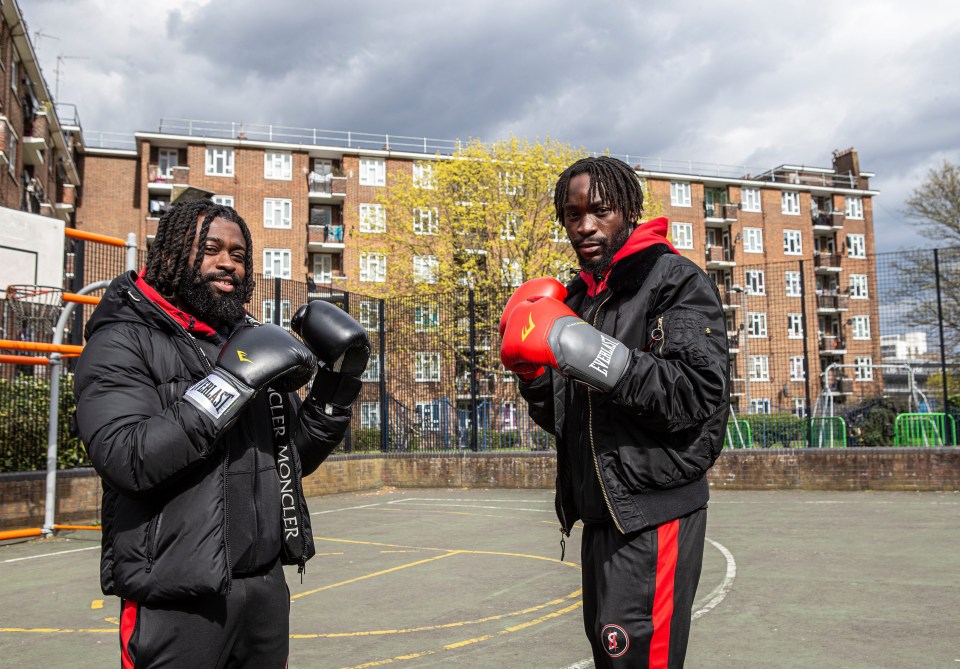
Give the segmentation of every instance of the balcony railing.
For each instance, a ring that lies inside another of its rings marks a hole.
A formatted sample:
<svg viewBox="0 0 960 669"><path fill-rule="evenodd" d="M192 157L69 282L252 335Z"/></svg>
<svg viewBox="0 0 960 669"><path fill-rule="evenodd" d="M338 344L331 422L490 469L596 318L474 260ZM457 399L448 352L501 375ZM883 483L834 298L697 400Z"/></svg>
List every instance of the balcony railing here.
<svg viewBox="0 0 960 669"><path fill-rule="evenodd" d="M817 269L834 269L839 270L841 267L841 255L834 253L814 253L814 267Z"/></svg>
<svg viewBox="0 0 960 669"><path fill-rule="evenodd" d="M313 244L343 244L344 225L308 225L308 243Z"/></svg>
<svg viewBox="0 0 960 669"><path fill-rule="evenodd" d="M332 196L345 196L347 188L346 185L348 179L344 176L323 175L312 173L308 176L308 190L311 195Z"/></svg>
<svg viewBox="0 0 960 669"><path fill-rule="evenodd" d="M739 333L727 333L728 344L728 348L731 353L738 352L740 347L740 337Z"/></svg>
<svg viewBox="0 0 960 669"><path fill-rule="evenodd" d="M833 335L821 335L819 341L819 348L821 353L834 354L843 354L846 349L845 340Z"/></svg>
<svg viewBox="0 0 960 669"><path fill-rule="evenodd" d="M813 211L811 215L813 226L818 227L836 229L842 229L845 217L843 213L839 212L833 212Z"/></svg>
<svg viewBox="0 0 960 669"><path fill-rule="evenodd" d="M818 309L843 311L849 309L849 297L845 295L833 294L817 294L817 305Z"/></svg>
<svg viewBox="0 0 960 669"><path fill-rule="evenodd" d="M731 251L729 249L725 249L721 246L710 246L706 248L706 260L708 263L713 262L732 262L733 260Z"/></svg>

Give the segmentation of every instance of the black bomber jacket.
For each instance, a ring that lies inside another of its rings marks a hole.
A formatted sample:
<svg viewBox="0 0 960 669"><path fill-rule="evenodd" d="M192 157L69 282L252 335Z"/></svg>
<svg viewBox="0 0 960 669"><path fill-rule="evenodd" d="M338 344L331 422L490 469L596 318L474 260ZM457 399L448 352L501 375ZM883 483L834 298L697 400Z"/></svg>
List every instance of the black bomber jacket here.
<svg viewBox="0 0 960 669"><path fill-rule="evenodd" d="M721 452L729 410L728 349L725 322L717 286L692 261L673 253L666 244L655 244L616 261L606 278L606 289L589 297L587 283L579 276L568 285L567 304L582 317L589 303L588 323L631 348L631 358L621 380L609 394L593 390L551 369L529 383L519 384L533 420L557 438L558 464L556 507L562 530L567 534L585 506L604 507L621 533L630 533L657 526L705 506L709 496L706 473ZM584 499L582 495L598 495L603 499Z"/></svg>

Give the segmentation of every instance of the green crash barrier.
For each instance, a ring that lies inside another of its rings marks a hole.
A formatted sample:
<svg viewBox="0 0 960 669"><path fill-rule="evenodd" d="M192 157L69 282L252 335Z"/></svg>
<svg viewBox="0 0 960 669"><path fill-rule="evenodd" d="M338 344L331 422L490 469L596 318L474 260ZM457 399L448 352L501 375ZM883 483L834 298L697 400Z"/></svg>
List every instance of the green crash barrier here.
<svg viewBox="0 0 960 669"><path fill-rule="evenodd" d="M922 447L935 446L956 445L956 424L953 416L942 413L905 413L897 416L895 423L894 446L918 446Z"/></svg>
<svg viewBox="0 0 960 669"><path fill-rule="evenodd" d="M847 432L845 420L839 416L830 417L813 417L809 419L809 447L814 448L845 448L847 444Z"/></svg>

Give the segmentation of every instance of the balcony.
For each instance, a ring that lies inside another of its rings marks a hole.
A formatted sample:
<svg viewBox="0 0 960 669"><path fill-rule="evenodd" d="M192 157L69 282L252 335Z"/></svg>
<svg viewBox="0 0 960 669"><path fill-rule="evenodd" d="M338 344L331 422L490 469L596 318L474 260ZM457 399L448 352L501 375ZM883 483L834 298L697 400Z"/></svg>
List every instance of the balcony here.
<svg viewBox="0 0 960 669"><path fill-rule="evenodd" d="M74 211L76 203L76 185L64 183L58 187L57 200L54 207L56 216L69 224L70 214Z"/></svg>
<svg viewBox="0 0 960 669"><path fill-rule="evenodd" d="M834 379L832 384L826 391L826 395L841 396L853 395L853 380L849 378L843 377L844 378Z"/></svg>
<svg viewBox="0 0 960 669"><path fill-rule="evenodd" d="M824 232L838 230L842 229L845 217L843 213L839 212L823 212L814 210L811 215L813 228L816 231L820 231Z"/></svg>
<svg viewBox="0 0 960 669"><path fill-rule="evenodd" d="M834 335L821 335L819 341L819 351L821 356L842 356L846 354L846 345L844 340Z"/></svg>
<svg viewBox="0 0 960 669"><path fill-rule="evenodd" d="M706 265L707 269L720 269L732 267L736 265L733 259L731 250L725 249L721 246L708 246L706 249Z"/></svg>
<svg viewBox="0 0 960 669"><path fill-rule="evenodd" d="M731 380L731 396L745 396L746 383L745 379L737 379L735 378Z"/></svg>
<svg viewBox="0 0 960 669"><path fill-rule="evenodd" d="M813 258L815 271L819 273L838 273L842 270L841 263L841 255L836 253L815 253Z"/></svg>
<svg viewBox="0 0 960 669"><path fill-rule="evenodd" d="M41 137L31 136L26 136L22 138L23 162L24 166L42 166L44 163L44 153L47 148L47 143L45 139Z"/></svg>
<svg viewBox="0 0 960 669"><path fill-rule="evenodd" d="M740 308L741 306L741 298L739 293L735 293L730 290L721 290L722 302L722 306L725 311Z"/></svg>
<svg viewBox="0 0 960 669"><path fill-rule="evenodd" d="M714 227L721 227L738 219L738 213L739 205L728 203L704 203L705 223Z"/></svg>
<svg viewBox="0 0 960 669"><path fill-rule="evenodd" d="M834 292L817 293L817 312L824 314L843 312L849 310L849 297L845 295L841 295Z"/></svg>
<svg viewBox="0 0 960 669"><path fill-rule="evenodd" d="M494 377L492 375L476 379L477 393L477 397L492 397L495 393ZM469 375L461 375L455 378L455 386L457 399L469 399L471 391Z"/></svg>
<svg viewBox="0 0 960 669"><path fill-rule="evenodd" d="M343 237L344 231L344 225L308 225L308 251L331 250L342 250L344 247Z"/></svg>
<svg viewBox="0 0 960 669"><path fill-rule="evenodd" d="M740 339L739 332L733 332L727 331L728 351L731 356L739 353L740 345Z"/></svg>
<svg viewBox="0 0 960 669"><path fill-rule="evenodd" d="M310 202L325 202L333 200L341 201L346 197L347 185L347 180L346 176L320 175L312 172L307 178L308 184L308 197Z"/></svg>

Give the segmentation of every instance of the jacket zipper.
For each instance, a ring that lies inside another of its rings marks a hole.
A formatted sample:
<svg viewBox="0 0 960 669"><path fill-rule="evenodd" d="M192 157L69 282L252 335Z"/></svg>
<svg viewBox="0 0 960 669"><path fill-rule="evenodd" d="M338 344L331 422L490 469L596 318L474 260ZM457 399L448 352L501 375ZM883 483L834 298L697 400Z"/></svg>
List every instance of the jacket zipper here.
<svg viewBox="0 0 960 669"><path fill-rule="evenodd" d="M612 505L609 500L608 494L600 471L599 461L597 456L593 431L592 427L593 423L592 397L593 391L587 389L588 409L588 424L587 428L595 472L602 492L605 504L618 530L621 534L625 533L617 515L614 510ZM606 303L610 298L612 294L607 296L597 309L594 314L592 326L596 327L597 318Z"/></svg>
<svg viewBox="0 0 960 669"><path fill-rule="evenodd" d="M162 510L148 526L147 547L147 560L146 573L151 573L154 562L156 549L156 542L162 522Z"/></svg>
<svg viewBox="0 0 960 669"><path fill-rule="evenodd" d="M658 319L657 327L654 332L654 336L656 337L656 333L659 332L660 338L660 346L658 352L661 358L663 355L663 350L666 342L665 339L665 331L663 328L664 315L660 315Z"/></svg>

